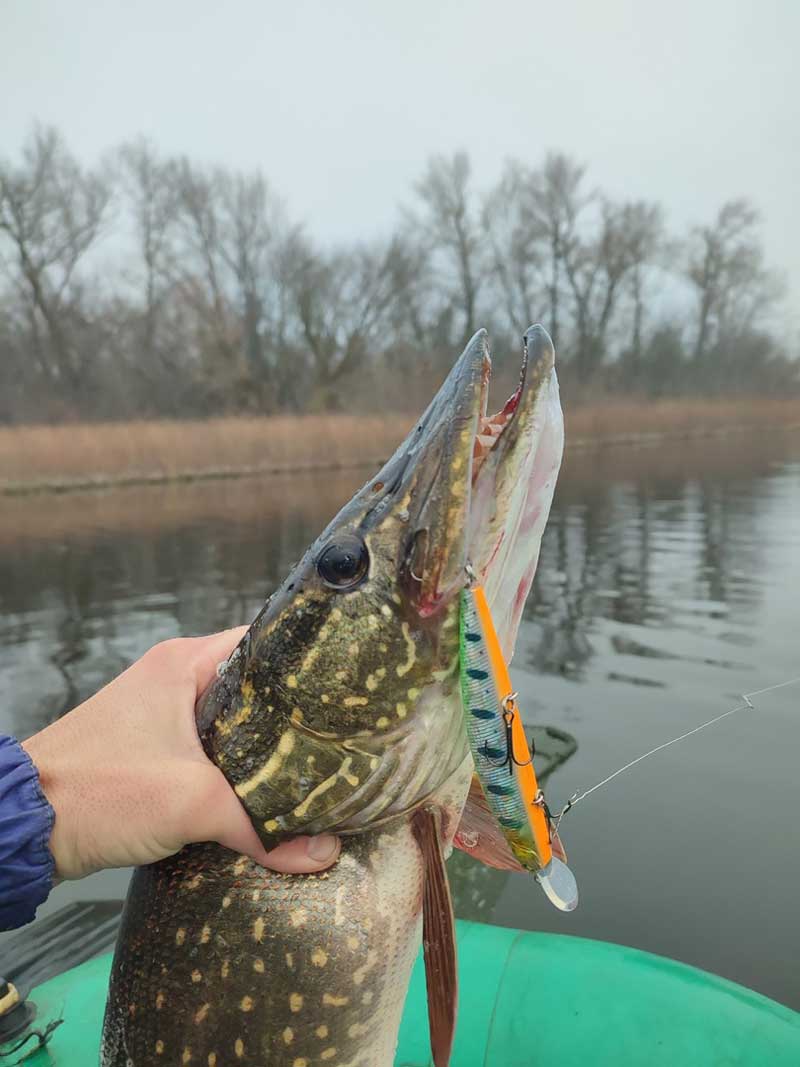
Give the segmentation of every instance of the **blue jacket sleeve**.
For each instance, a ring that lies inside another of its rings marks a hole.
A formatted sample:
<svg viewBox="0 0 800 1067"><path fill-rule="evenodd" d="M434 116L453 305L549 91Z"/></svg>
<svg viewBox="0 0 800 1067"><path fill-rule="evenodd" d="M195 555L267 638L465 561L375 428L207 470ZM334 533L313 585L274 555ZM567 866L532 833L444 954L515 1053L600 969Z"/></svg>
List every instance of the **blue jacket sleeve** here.
<svg viewBox="0 0 800 1067"><path fill-rule="evenodd" d="M17 740L0 734L0 930L9 930L33 921L38 906L46 900L53 883L54 861L49 848L49 841L54 821L54 811L42 792L36 768Z"/></svg>

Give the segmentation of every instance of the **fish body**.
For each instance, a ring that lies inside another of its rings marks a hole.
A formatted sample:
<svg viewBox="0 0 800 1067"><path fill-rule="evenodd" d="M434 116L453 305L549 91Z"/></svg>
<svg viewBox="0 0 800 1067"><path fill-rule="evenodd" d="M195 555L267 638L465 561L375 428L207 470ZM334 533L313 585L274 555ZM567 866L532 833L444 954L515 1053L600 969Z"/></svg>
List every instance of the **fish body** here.
<svg viewBox="0 0 800 1067"><path fill-rule="evenodd" d="M168 1064L214 1067L390 1067L412 962L419 947L424 911L427 944L438 969L429 973L434 1059L445 1067L452 1038L447 1007L456 985L443 858L451 844L470 785L472 762L464 729L460 680L459 597L469 562L490 589L502 641L511 649L544 523L529 498L541 477L538 449L553 421L561 428L552 347L541 326L529 329L520 387L496 419L491 449L478 440L484 427L490 362L485 332L472 339L422 418L383 469L341 510L270 599L199 704L195 718L205 751L226 775L267 848L296 833L336 832L345 835L341 857L333 869L317 875L280 875L213 844L197 845L133 874L111 977L101 1053L102 1067L151 1067Z"/></svg>

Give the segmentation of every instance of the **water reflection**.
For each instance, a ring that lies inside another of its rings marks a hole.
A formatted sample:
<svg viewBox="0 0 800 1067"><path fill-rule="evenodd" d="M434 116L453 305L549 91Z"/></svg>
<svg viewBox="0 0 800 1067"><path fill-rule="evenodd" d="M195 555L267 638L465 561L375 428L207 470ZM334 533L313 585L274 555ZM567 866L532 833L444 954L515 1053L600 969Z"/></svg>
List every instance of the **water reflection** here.
<svg viewBox="0 0 800 1067"><path fill-rule="evenodd" d="M527 722L549 723L578 740L581 746L551 777L548 796L555 807L636 755L734 704L738 694L798 675L796 591L800 577L800 441L765 436L635 450L568 454L544 542L536 581L523 617L513 670ZM311 539L365 477L364 471L338 474L0 500L0 729L25 737L89 695L157 640L179 634L203 633L249 620ZM800 856L784 845L796 836L797 691L774 693L758 715L728 720L725 729L649 763L567 817L564 838L581 885L582 904L567 923L535 895L528 878L483 870L463 856L450 861L460 913L511 925L552 929L617 940L688 960L800 1006L800 980L786 946L786 931L796 927L793 887L800 881ZM60 887L49 908L69 898L121 896L128 874L106 872L75 887ZM766 890L758 874L764 863L775 874ZM754 900L762 904L758 925L752 922Z"/></svg>

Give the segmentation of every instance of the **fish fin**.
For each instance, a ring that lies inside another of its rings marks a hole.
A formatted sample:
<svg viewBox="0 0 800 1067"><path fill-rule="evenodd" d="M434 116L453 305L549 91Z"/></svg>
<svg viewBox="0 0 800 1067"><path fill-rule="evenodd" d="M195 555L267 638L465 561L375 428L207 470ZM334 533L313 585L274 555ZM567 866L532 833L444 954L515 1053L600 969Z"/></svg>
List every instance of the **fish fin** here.
<svg viewBox="0 0 800 1067"><path fill-rule="evenodd" d="M453 842L454 846L486 865L497 869L521 872L525 870L512 853L502 829L492 813L476 773L472 779L468 796ZM566 858L558 838L554 837L551 843L554 854L563 860Z"/></svg>
<svg viewBox="0 0 800 1067"><path fill-rule="evenodd" d="M438 815L428 810L419 810L413 818L414 834L423 856L424 866L423 911L423 937L431 1050L435 1067L448 1067L454 1037L457 1009L458 987L454 917L441 842L441 831Z"/></svg>

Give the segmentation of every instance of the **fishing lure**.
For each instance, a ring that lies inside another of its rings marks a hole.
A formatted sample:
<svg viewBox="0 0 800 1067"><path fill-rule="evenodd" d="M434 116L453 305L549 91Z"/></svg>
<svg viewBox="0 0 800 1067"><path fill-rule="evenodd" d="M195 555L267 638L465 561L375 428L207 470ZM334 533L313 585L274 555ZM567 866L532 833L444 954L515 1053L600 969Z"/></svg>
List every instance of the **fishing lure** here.
<svg viewBox="0 0 800 1067"><path fill-rule="evenodd" d="M571 911L578 905L577 883L568 866L553 854L549 813L536 777L533 762L507 668L483 588L476 584L462 590L460 617L460 674L466 729L478 777L488 805L516 859L524 868L532 873L550 901L560 910Z"/></svg>

